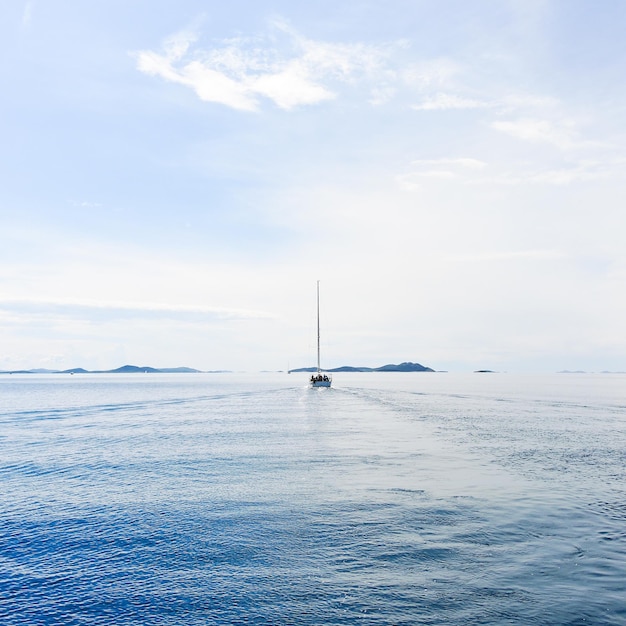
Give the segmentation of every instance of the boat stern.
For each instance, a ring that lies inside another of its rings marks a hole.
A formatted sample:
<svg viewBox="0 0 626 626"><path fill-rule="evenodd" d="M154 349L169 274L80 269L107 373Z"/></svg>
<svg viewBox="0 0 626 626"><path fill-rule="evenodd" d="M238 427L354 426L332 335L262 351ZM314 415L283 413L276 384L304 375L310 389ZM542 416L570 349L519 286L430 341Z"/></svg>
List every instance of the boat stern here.
<svg viewBox="0 0 626 626"><path fill-rule="evenodd" d="M310 381L311 387L331 387L332 377L326 374L318 373L313 375L312 374Z"/></svg>

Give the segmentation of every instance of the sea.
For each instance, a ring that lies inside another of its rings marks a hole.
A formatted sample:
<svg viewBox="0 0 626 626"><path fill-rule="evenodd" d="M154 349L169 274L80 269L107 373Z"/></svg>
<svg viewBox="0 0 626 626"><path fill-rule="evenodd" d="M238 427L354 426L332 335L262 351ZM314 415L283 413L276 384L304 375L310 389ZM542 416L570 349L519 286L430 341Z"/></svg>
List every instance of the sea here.
<svg viewBox="0 0 626 626"><path fill-rule="evenodd" d="M337 373L331 389L308 389L308 373L216 374L166 374L0 375L0 623L4 626L44 625L478 625L626 625L626 374L399 373Z"/></svg>

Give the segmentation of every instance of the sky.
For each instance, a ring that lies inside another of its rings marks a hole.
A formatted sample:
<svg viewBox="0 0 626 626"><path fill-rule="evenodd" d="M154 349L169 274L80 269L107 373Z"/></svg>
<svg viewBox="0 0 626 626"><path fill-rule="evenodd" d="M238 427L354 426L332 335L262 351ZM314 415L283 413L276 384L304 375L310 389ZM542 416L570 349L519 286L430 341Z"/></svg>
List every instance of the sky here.
<svg viewBox="0 0 626 626"><path fill-rule="evenodd" d="M95 0L3 0L0 8L0 368L111 369L125 364L237 371L283 370L316 364L316 280L321 285L322 366L373 366L410 361L446 371L554 372L563 370L626 371L626 41L624 0L387 0L310 1L276 0Z"/></svg>

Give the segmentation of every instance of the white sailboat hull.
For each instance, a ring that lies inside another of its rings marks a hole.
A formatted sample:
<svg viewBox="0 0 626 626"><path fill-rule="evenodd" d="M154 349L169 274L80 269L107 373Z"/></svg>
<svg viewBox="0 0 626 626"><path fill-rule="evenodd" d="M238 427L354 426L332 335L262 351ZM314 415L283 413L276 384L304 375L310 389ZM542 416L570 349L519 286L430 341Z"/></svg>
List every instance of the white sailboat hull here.
<svg viewBox="0 0 626 626"><path fill-rule="evenodd" d="M331 387L331 381L330 379L328 380L315 380L311 381L311 387Z"/></svg>

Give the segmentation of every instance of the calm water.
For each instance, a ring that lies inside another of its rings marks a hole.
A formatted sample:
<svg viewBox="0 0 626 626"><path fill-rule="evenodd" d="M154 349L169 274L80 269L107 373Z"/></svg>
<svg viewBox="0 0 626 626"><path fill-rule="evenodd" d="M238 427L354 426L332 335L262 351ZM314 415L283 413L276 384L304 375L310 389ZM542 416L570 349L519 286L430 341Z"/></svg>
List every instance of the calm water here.
<svg viewBox="0 0 626 626"><path fill-rule="evenodd" d="M337 624L626 624L626 375L519 376L504 374L335 374L334 389L306 389L306 374L234 375L136 375L0 376L0 623L6 626L30 624L80 625Z"/></svg>

